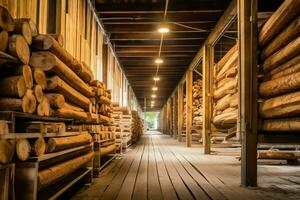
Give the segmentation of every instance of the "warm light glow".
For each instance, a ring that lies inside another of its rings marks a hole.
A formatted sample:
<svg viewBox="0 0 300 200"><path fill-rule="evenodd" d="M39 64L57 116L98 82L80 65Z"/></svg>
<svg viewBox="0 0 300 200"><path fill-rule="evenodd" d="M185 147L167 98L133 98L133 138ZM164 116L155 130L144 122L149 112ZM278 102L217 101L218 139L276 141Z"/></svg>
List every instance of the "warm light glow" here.
<svg viewBox="0 0 300 200"><path fill-rule="evenodd" d="M154 107L153 103L152 105L151 103L151 107Z"/></svg>
<svg viewBox="0 0 300 200"><path fill-rule="evenodd" d="M154 104L155 102L156 101L151 101L151 104Z"/></svg>
<svg viewBox="0 0 300 200"><path fill-rule="evenodd" d="M153 98L156 98L156 95L154 94L150 96Z"/></svg>
<svg viewBox="0 0 300 200"><path fill-rule="evenodd" d="M157 76L153 77L154 81L159 81L161 79Z"/></svg>
<svg viewBox="0 0 300 200"><path fill-rule="evenodd" d="M158 32L163 33L168 33L169 31L170 30L166 27L162 27L158 29Z"/></svg>
<svg viewBox="0 0 300 200"><path fill-rule="evenodd" d="M153 92L154 91L157 91L158 89L158 87L154 86L156 87L152 87Z"/></svg>
<svg viewBox="0 0 300 200"><path fill-rule="evenodd" d="M163 61L161 58L157 58L155 61L156 64L160 64L164 62Z"/></svg>

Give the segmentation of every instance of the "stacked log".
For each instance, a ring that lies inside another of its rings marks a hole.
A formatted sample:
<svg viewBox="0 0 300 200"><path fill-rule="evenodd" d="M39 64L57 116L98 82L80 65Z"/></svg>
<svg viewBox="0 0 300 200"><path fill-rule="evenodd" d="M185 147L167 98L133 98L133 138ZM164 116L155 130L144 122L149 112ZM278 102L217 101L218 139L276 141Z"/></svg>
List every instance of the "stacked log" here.
<svg viewBox="0 0 300 200"><path fill-rule="evenodd" d="M260 116L263 120L261 128L262 131L277 132L292 132L300 130L299 124L300 108L300 53L300 2L296 0L285 0L282 4L264 24L259 34L260 56L260 64L263 77L259 87L259 96L262 100L259 105L259 112Z"/></svg>
<svg viewBox="0 0 300 200"><path fill-rule="evenodd" d="M144 124L143 119L142 119L137 111L133 110L132 112L131 110L132 116L132 140L133 142L137 142L141 135L143 134L144 130Z"/></svg>
<svg viewBox="0 0 300 200"><path fill-rule="evenodd" d="M213 108L213 123L217 128L224 129L228 129L236 126L237 121L238 109L238 98L237 94L238 90L238 84L237 80L238 80L237 70L238 60L238 49L236 45L230 49L224 56L215 66L214 92L213 97L214 101Z"/></svg>
<svg viewBox="0 0 300 200"><path fill-rule="evenodd" d="M193 94L193 122L192 120L193 126L198 126L202 127L203 119L203 107L202 90L202 81L203 80L199 79L193 82L193 90L192 88Z"/></svg>

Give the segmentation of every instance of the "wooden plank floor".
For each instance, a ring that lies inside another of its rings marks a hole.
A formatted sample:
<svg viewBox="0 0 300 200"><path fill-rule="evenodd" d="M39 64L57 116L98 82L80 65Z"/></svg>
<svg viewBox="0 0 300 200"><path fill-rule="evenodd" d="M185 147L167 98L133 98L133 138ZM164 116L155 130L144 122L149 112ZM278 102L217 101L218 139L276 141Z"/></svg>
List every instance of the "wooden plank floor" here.
<svg viewBox="0 0 300 200"><path fill-rule="evenodd" d="M245 200L286 199L300 199L300 166L290 166L277 164L273 165L262 163L258 167L259 177L258 179L260 187L256 188L243 188L239 186L240 180L240 162L235 158L239 155L236 149L215 149L215 155L202 155L202 147L194 145L192 148L185 148L184 144L158 132L147 132L142 138L135 147L119 159L115 160L101 172L99 178L94 179L93 185L82 187L72 198L74 200L92 200L100 199L107 200L114 199L123 200L134 199L138 200L149 199L157 200L164 199L188 199L200 199L207 200L214 199L218 200L227 199Z"/></svg>

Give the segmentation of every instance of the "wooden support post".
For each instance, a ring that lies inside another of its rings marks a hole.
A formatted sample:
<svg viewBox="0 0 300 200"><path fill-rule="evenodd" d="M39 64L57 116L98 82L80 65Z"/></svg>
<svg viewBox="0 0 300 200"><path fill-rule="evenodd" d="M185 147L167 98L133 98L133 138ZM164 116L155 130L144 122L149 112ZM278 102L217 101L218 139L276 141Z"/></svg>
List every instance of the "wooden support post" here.
<svg viewBox="0 0 300 200"><path fill-rule="evenodd" d="M178 141L181 142L182 140L182 133L183 117L183 88L182 83L179 83L178 88L178 113L177 118L179 119L177 119L178 135Z"/></svg>
<svg viewBox="0 0 300 200"><path fill-rule="evenodd" d="M173 136L175 140L177 137L177 131L176 126L177 122L176 117L176 108L175 110L176 106L175 108L176 102L176 92L172 98L172 114L173 118L172 116L173 131Z"/></svg>
<svg viewBox="0 0 300 200"><path fill-rule="evenodd" d="M205 45L203 51L203 103L203 119L202 138L204 150L204 154L210 154L210 140L211 128L212 108L212 82L213 70L212 66L213 62L213 52L213 48L209 45Z"/></svg>
<svg viewBox="0 0 300 200"><path fill-rule="evenodd" d="M258 96L257 63L257 0L238 0L238 18L239 38L238 42L239 46L239 117L238 124L242 140L241 163L241 186L257 186L257 112L258 114L257 105Z"/></svg>
<svg viewBox="0 0 300 200"><path fill-rule="evenodd" d="M188 70L186 74L186 145L187 147L191 147L191 138L192 120L192 107L193 109L192 100L192 88L193 76L193 72L192 70Z"/></svg>

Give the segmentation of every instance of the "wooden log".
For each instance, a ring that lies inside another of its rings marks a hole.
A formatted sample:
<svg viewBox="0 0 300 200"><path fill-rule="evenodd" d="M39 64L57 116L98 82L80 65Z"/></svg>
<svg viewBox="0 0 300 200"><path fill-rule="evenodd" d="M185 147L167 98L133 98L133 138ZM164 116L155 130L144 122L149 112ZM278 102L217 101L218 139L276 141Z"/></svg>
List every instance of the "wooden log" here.
<svg viewBox="0 0 300 200"><path fill-rule="evenodd" d="M20 63L20 61L16 58L0 50L0 66L7 65L15 65Z"/></svg>
<svg viewBox="0 0 300 200"><path fill-rule="evenodd" d="M8 46L9 37L8 33L4 30L3 30L1 31L0 32L0 50L4 52L5 52Z"/></svg>
<svg viewBox="0 0 300 200"><path fill-rule="evenodd" d="M1 97L0 100L0 110L3 111L21 111L21 112L23 111L22 104L22 99L10 98Z"/></svg>
<svg viewBox="0 0 300 200"><path fill-rule="evenodd" d="M27 139L23 138L22 139L18 139L16 143L16 154L19 160L24 161L26 161L29 157L31 151L31 147L30 144Z"/></svg>
<svg viewBox="0 0 300 200"><path fill-rule="evenodd" d="M9 37L8 50L9 54L10 54L15 57L19 59L22 63L27 65L29 62L30 55L30 51L27 43L23 37L22 35L11 35L13 36Z"/></svg>
<svg viewBox="0 0 300 200"><path fill-rule="evenodd" d="M295 91L300 89L300 72L298 72L292 74L275 79L268 81L262 83L259 88L259 93L260 97L265 98L269 98L281 95L287 93Z"/></svg>
<svg viewBox="0 0 300 200"><path fill-rule="evenodd" d="M14 22L14 33L17 34L22 35L25 40L29 46L30 44L31 46L32 40L32 33L29 23L27 21L23 20L16 19Z"/></svg>
<svg viewBox="0 0 300 200"><path fill-rule="evenodd" d="M49 52L33 52L30 58L30 65L34 67L43 69L45 71L51 71L56 73L56 74L67 82L74 88L83 94L88 97L93 97L94 95L90 86L88 85L79 77L67 66L61 61L53 54Z"/></svg>
<svg viewBox="0 0 300 200"><path fill-rule="evenodd" d="M285 63L277 67L269 72L270 73L265 74L264 80L269 80L279 78L284 76L291 75L292 74L300 71L300 55L297 56Z"/></svg>
<svg viewBox="0 0 300 200"><path fill-rule="evenodd" d="M50 107L53 108L61 108L63 107L65 103L65 99L63 95L62 94L54 93L46 93L45 96L47 97L50 104Z"/></svg>
<svg viewBox="0 0 300 200"><path fill-rule="evenodd" d="M93 77L94 79L93 74L89 66L84 62L82 62L81 73L80 71L81 77L86 83L90 83L93 79Z"/></svg>
<svg viewBox="0 0 300 200"><path fill-rule="evenodd" d="M47 85L47 79L45 73L42 69L36 68L35 68L33 72L33 77L35 81L35 83L41 86L43 88L41 89L46 89Z"/></svg>
<svg viewBox="0 0 300 200"><path fill-rule="evenodd" d="M238 106L238 93L234 93L236 94L231 95L229 102L230 102L230 107L233 108L237 108Z"/></svg>
<svg viewBox="0 0 300 200"><path fill-rule="evenodd" d="M47 34L50 36L55 39L58 43L59 45L63 47L63 40L64 42L63 37L61 34Z"/></svg>
<svg viewBox="0 0 300 200"><path fill-rule="evenodd" d="M221 59L216 65L216 71L219 72L223 67L226 63L231 56L232 58L232 55L238 50L238 46L237 44L229 50Z"/></svg>
<svg viewBox="0 0 300 200"><path fill-rule="evenodd" d="M64 108L76 111L80 112L84 112L84 109L81 108L75 105L73 105L70 103L65 102L64 107Z"/></svg>
<svg viewBox="0 0 300 200"><path fill-rule="evenodd" d="M16 21L20 23L20 22L24 22L23 21L28 23L30 28L32 38L33 37L34 37L38 35L38 31L35 23L29 18L17 18L19 19L15 19L15 23Z"/></svg>
<svg viewBox="0 0 300 200"><path fill-rule="evenodd" d="M214 117L213 119L213 123L216 125L221 125L221 126L225 124L235 124L237 122L238 114L238 110L236 109L226 109L226 110L221 113L221 114Z"/></svg>
<svg viewBox="0 0 300 200"><path fill-rule="evenodd" d="M29 89L31 89L33 86L33 80L32 71L30 67L31 66L25 65L19 65L15 66L6 67L1 71L1 75L4 77L19 76L23 76L25 83L26 87Z"/></svg>
<svg viewBox="0 0 300 200"><path fill-rule="evenodd" d="M90 161L94 158L94 152L90 152L90 153L75 158L56 165L50 167L46 169L42 170L38 173L38 188L41 189L41 188L46 187L55 183L60 180L61 180L69 175Z"/></svg>
<svg viewBox="0 0 300 200"><path fill-rule="evenodd" d="M290 20L294 18L299 12L300 4L299 0L285 0L281 5L266 22L261 29L259 33L259 37L258 39L260 46L264 46L270 42L282 29L282 28L286 26L286 24L290 22Z"/></svg>
<svg viewBox="0 0 300 200"><path fill-rule="evenodd" d="M227 94L227 95L218 100L216 104L215 109L218 111L222 111L230 107L230 100L232 95L231 94Z"/></svg>
<svg viewBox="0 0 300 200"><path fill-rule="evenodd" d="M91 105L91 103L89 99L80 93L78 92L57 76L55 76L48 79L48 85L46 89L48 91L53 91L59 93L63 95L67 101L84 108L87 110L89 110Z"/></svg>
<svg viewBox="0 0 300 200"><path fill-rule="evenodd" d="M39 138L35 140L32 146L32 149L35 156L39 157L45 154L46 150L46 145L45 141L43 137L39 137Z"/></svg>
<svg viewBox="0 0 300 200"><path fill-rule="evenodd" d="M37 114L40 116L49 116L50 114L50 104L48 100L48 98L44 97L43 97L41 102L38 105L37 110Z"/></svg>
<svg viewBox="0 0 300 200"><path fill-rule="evenodd" d="M61 108L54 110L50 110L50 116L57 117L59 117L69 119L83 120L84 121L88 119L88 114L85 112L80 112L64 108L63 106L62 108Z"/></svg>
<svg viewBox="0 0 300 200"><path fill-rule="evenodd" d="M274 159L285 160L289 160L300 159L300 152L298 151L292 151L294 152L288 151L283 151L270 150L266 151L258 151L257 158L260 159Z"/></svg>
<svg viewBox="0 0 300 200"><path fill-rule="evenodd" d="M0 28L7 31L8 32L10 32L14 30L14 21L8 10L5 7L1 6L0 7Z"/></svg>
<svg viewBox="0 0 300 200"><path fill-rule="evenodd" d="M22 97L25 95L26 89L25 81L23 76L11 76L13 77L8 77L0 79L0 85L1 91L0 96L11 97Z"/></svg>
<svg viewBox="0 0 300 200"><path fill-rule="evenodd" d="M105 147L101 147L100 150L100 154L101 156L105 156L109 154L111 154L115 152L116 146L117 145L113 144Z"/></svg>
<svg viewBox="0 0 300 200"><path fill-rule="evenodd" d="M104 96L100 96L99 101L100 104L104 104L109 105L111 104L111 100L108 98Z"/></svg>
<svg viewBox="0 0 300 200"><path fill-rule="evenodd" d="M266 72L271 70L283 64L296 56L300 53L300 37L298 37L298 38L289 43L284 47L271 56L264 62L262 66L264 71Z"/></svg>
<svg viewBox="0 0 300 200"><path fill-rule="evenodd" d="M278 35L265 47L261 53L261 58L263 61L265 60L274 53L282 48L290 42L299 36L300 30L300 16L293 20L293 22Z"/></svg>
<svg viewBox="0 0 300 200"><path fill-rule="evenodd" d="M227 94L232 94L233 91L231 90L236 90L237 88L237 78L228 78L228 81L223 85L224 86L214 91L214 99L219 99L223 97Z"/></svg>
<svg viewBox="0 0 300 200"><path fill-rule="evenodd" d="M300 131L300 118L281 118L277 119L264 119L262 125L262 131L277 132L296 132Z"/></svg>
<svg viewBox="0 0 300 200"><path fill-rule="evenodd" d="M92 136L89 134L79 134L81 135L67 137L51 138L48 141L48 146L47 151L50 152L48 153L55 152L71 148L83 145L90 144L92 141Z"/></svg>
<svg viewBox="0 0 300 200"><path fill-rule="evenodd" d="M260 102L259 108L259 112L261 117L266 118L274 118L290 116L297 116L300 112L300 91L296 91L298 92L295 92L276 97L268 99L261 103Z"/></svg>
<svg viewBox="0 0 300 200"><path fill-rule="evenodd" d="M35 112L36 111L37 103L36 98L33 93L33 90L29 89L28 89L22 99L22 108L23 112L29 113L31 114Z"/></svg>
<svg viewBox="0 0 300 200"><path fill-rule="evenodd" d="M36 97L38 103L41 103L43 99L44 96L42 88L40 85L35 85L33 89L35 97Z"/></svg>
<svg viewBox="0 0 300 200"><path fill-rule="evenodd" d="M219 76L220 77L224 74L230 69L236 66L238 61L238 51L234 52L233 54L228 60L225 64L220 70L217 75L217 81Z"/></svg>
<svg viewBox="0 0 300 200"><path fill-rule="evenodd" d="M5 164L10 163L12 161L15 150L15 142L13 141L8 140L0 139L0 163Z"/></svg>

